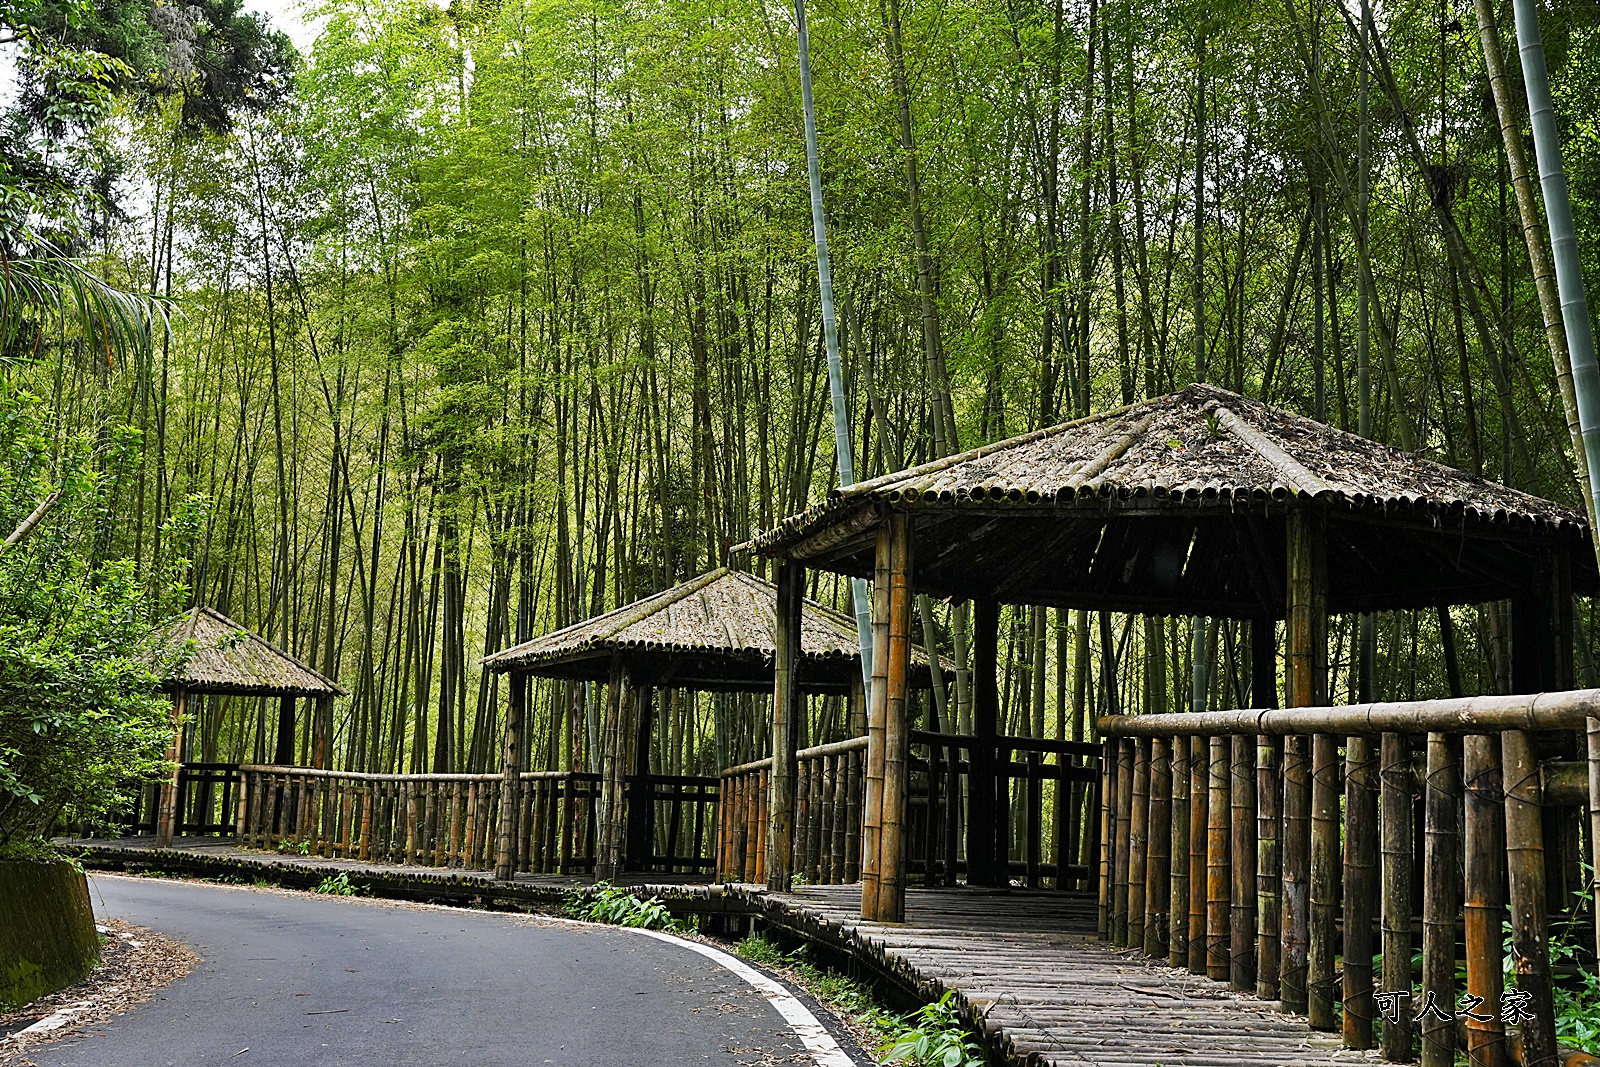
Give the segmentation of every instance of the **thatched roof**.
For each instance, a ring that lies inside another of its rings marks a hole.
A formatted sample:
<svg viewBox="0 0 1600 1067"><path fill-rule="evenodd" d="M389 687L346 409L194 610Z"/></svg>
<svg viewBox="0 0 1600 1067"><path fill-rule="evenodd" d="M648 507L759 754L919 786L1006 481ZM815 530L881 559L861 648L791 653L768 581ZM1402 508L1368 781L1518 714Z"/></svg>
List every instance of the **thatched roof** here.
<svg viewBox="0 0 1600 1067"><path fill-rule="evenodd" d="M716 691L765 691L772 687L776 624L776 585L752 574L720 568L641 600L486 657L483 662L493 672L519 671L547 677L601 680L609 677L612 657L619 656L633 677L682 688ZM844 690L860 670L856 620L808 599L802 609L802 687L829 693ZM913 677L926 685L927 660L920 650L914 650Z"/></svg>
<svg viewBox="0 0 1600 1067"><path fill-rule="evenodd" d="M748 547L852 574L870 575L873 529L887 508L916 515L915 571L918 590L1074 606L1241 615L1282 612L1282 517L1290 507L1325 510L1330 522L1329 567L1335 611L1495 599L1520 589L1543 548L1573 553L1575 586L1593 585L1583 513L1211 386L1194 385L1181 392L1004 441L849 487L754 539Z"/></svg>
<svg viewBox="0 0 1600 1067"><path fill-rule="evenodd" d="M193 693L312 697L345 694L344 688L224 615L208 607L195 607L160 628L155 636L158 646L167 651L190 652L175 675L164 679L163 689L183 688Z"/></svg>

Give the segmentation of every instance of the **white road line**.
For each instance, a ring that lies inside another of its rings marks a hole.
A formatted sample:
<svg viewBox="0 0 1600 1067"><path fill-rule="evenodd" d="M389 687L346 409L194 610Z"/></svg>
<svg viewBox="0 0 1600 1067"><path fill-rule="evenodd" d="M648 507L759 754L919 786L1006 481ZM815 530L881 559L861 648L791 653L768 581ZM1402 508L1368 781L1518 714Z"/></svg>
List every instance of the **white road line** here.
<svg viewBox="0 0 1600 1067"><path fill-rule="evenodd" d="M735 974L762 993L778 1012L783 1016L811 1054L818 1067L856 1067L855 1062L839 1045L813 1013L784 987L730 954L704 944L657 931L633 928L636 932L692 950L713 961Z"/></svg>

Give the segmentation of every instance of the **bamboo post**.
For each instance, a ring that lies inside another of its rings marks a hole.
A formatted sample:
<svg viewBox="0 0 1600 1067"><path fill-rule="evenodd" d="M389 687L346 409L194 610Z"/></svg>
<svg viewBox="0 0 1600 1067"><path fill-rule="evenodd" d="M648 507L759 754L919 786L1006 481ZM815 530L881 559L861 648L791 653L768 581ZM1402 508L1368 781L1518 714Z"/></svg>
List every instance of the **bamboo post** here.
<svg viewBox="0 0 1600 1067"><path fill-rule="evenodd" d="M332 694L322 694L315 699L313 722L314 740L311 766L317 769L328 769L331 752L333 724L332 704L333 700Z"/></svg>
<svg viewBox="0 0 1600 1067"><path fill-rule="evenodd" d="M1172 808L1170 820L1170 847L1169 940L1168 963L1175 967L1186 967L1188 962L1189 894L1190 766L1191 738L1179 736L1172 740Z"/></svg>
<svg viewBox="0 0 1600 1067"><path fill-rule="evenodd" d="M1255 741L1250 735L1235 735L1231 738L1232 760L1231 804L1232 808L1231 845L1230 857L1232 866L1229 981L1233 989L1244 992L1254 992L1256 987L1257 877L1257 829Z"/></svg>
<svg viewBox="0 0 1600 1067"><path fill-rule="evenodd" d="M502 755L502 788L508 796L518 783L522 759L527 680L525 673L514 671L506 676L508 696ZM502 802L499 817L494 877L499 880L509 880L515 874L519 805Z"/></svg>
<svg viewBox="0 0 1600 1067"><path fill-rule="evenodd" d="M1398 733L1383 733L1381 741L1380 807L1383 862L1382 871L1382 989L1391 993L1412 990L1411 946L1412 918L1413 820L1412 766L1407 737ZM1382 1042L1383 1059L1408 1063L1413 1057L1413 1023L1411 1006L1397 1005L1386 1014Z"/></svg>
<svg viewBox="0 0 1600 1067"><path fill-rule="evenodd" d="M1378 909L1378 875L1379 833L1374 751L1370 737L1352 736L1346 739L1343 929L1343 1044L1350 1049L1371 1049L1373 1042L1374 994L1372 961L1374 952L1372 920Z"/></svg>
<svg viewBox="0 0 1600 1067"><path fill-rule="evenodd" d="M906 704L910 646L911 558L910 518L902 512L889 514L878 527L874 597L874 678L869 709L868 778L862 866L862 919L884 922L903 922L905 877L904 830L907 779L906 764L909 733Z"/></svg>
<svg viewBox="0 0 1600 1067"><path fill-rule="evenodd" d="M1467 992L1474 1005L1466 1016L1468 1061L1474 1067L1510 1067L1511 1061L1501 1014L1504 908L1501 891L1506 879L1502 770L1499 755L1499 738L1492 735L1467 735L1463 740L1463 782L1465 798L1464 841L1464 928Z"/></svg>
<svg viewBox="0 0 1600 1067"><path fill-rule="evenodd" d="M1116 782L1117 794L1111 911L1112 944L1117 947L1128 946L1128 911L1131 825L1132 821L1134 764L1133 739L1125 738L1120 741L1118 749Z"/></svg>
<svg viewBox="0 0 1600 1067"><path fill-rule="evenodd" d="M797 744L802 698L798 677L804 573L803 566L791 560L782 560L778 567L775 631L774 693L771 728L773 763L769 781L768 819L766 868L768 889L786 893L791 887L796 808Z"/></svg>
<svg viewBox="0 0 1600 1067"><path fill-rule="evenodd" d="M1165 958L1169 951L1169 919L1171 883L1171 804L1172 778L1169 741L1163 737L1152 740L1150 767L1150 812L1148 828L1149 856L1147 871L1145 902L1144 952L1151 957ZM1068 785L1064 779L1058 782L1058 789L1065 789ZM1063 855L1058 861L1064 865L1067 859Z"/></svg>
<svg viewBox="0 0 1600 1067"><path fill-rule="evenodd" d="M1425 788L1425 823L1422 987L1424 1000L1417 1014L1422 1041L1422 1067L1449 1067L1455 1061L1456 1033L1453 1015L1455 1008L1455 943L1458 881L1457 852L1458 821L1462 798L1459 766L1448 736L1435 732L1428 734ZM1427 1012L1430 999L1444 1017Z"/></svg>
<svg viewBox="0 0 1600 1067"><path fill-rule="evenodd" d="M1586 724L1588 796L1587 803L1588 827L1590 850L1590 881L1591 909L1595 926L1595 952L1600 959L1600 718L1590 717Z"/></svg>
<svg viewBox="0 0 1600 1067"><path fill-rule="evenodd" d="M178 687L172 692L172 713L173 735L168 747L167 758L173 767L168 779L163 782L160 793L154 845L159 848L172 847L181 813L180 787L181 783L181 769L184 756L184 720L188 696L186 688Z"/></svg>
<svg viewBox="0 0 1600 1067"><path fill-rule="evenodd" d="M998 838L995 798L996 780L995 764L999 696L997 666L999 605L991 600L976 600L974 604L974 633L972 651L972 706L974 742L969 754L967 841L967 881L973 885L997 885L1003 882L1004 870L997 870L995 860Z"/></svg>
<svg viewBox="0 0 1600 1067"><path fill-rule="evenodd" d="M1149 835L1150 743L1148 739L1141 738L1134 741L1133 793L1128 840L1128 856L1127 945L1143 948L1144 941Z"/></svg>
<svg viewBox="0 0 1600 1067"><path fill-rule="evenodd" d="M1206 974L1208 881L1207 854L1209 835L1210 766L1209 741L1203 736L1190 737L1189 794L1188 914L1187 929L1188 935L1187 968L1193 974Z"/></svg>
<svg viewBox="0 0 1600 1067"><path fill-rule="evenodd" d="M1115 808L1118 740L1108 737L1103 741L1100 768L1102 802L1095 816L1101 827L1097 885L1097 933L1101 940L1111 940L1113 924L1112 915L1114 895L1113 883L1114 870Z"/></svg>
<svg viewBox="0 0 1600 1067"><path fill-rule="evenodd" d="M1228 736L1217 735L1210 738L1207 856L1206 973L1213 981L1226 981L1229 977L1231 878L1229 857L1231 821L1230 802L1231 747Z"/></svg>
<svg viewBox="0 0 1600 1067"><path fill-rule="evenodd" d="M1266 1000L1278 1000L1280 990L1281 928L1280 890L1281 872L1279 844L1281 740L1268 736L1257 736L1257 752L1257 989L1257 995Z"/></svg>
<svg viewBox="0 0 1600 1067"><path fill-rule="evenodd" d="M1340 846L1339 777L1338 743L1334 736L1320 733L1313 736L1313 751L1311 813L1310 916L1307 967L1307 1014L1312 1029L1330 1030L1338 1028L1334 1007L1336 997L1334 974L1338 944L1337 909Z"/></svg>
<svg viewBox="0 0 1600 1067"><path fill-rule="evenodd" d="M1520 1019L1522 1062L1528 1065L1554 1063L1556 1053L1547 924L1545 906L1545 876L1541 813L1542 801L1539 771L1528 732L1510 729L1501 735L1512 952L1518 990L1528 998L1527 1009Z"/></svg>
<svg viewBox="0 0 1600 1067"><path fill-rule="evenodd" d="M1315 707L1325 704L1327 609L1326 525L1323 514L1303 506L1286 515L1286 703L1291 707ZM1308 1010L1308 971L1311 936L1310 903L1311 855L1311 743L1305 736L1291 736L1285 740L1282 863L1283 894L1280 976L1280 998L1286 1011Z"/></svg>

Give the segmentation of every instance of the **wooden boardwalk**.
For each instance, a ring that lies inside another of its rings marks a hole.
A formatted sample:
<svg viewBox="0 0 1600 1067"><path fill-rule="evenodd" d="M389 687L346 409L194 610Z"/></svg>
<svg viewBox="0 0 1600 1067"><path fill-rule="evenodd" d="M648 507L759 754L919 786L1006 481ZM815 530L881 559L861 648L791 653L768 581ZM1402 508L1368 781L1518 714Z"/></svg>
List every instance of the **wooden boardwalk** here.
<svg viewBox="0 0 1600 1067"><path fill-rule="evenodd" d="M1133 950L1115 950L1095 937L1095 900L1086 894L986 888L909 889L905 924L861 922L858 886L805 887L784 895L747 885L673 884L669 875L633 875L618 880L699 910L758 917L773 925L855 957L868 967L929 999L954 989L970 1015L980 1021L992 1048L1017 1064L1171 1067L1324 1067L1381 1062L1376 1053L1343 1050L1337 1034L1312 1032L1303 1017L1281 1014L1273 1003L1230 992L1225 986L1154 961ZM583 879L548 875L520 875L511 882L497 882L486 872L376 864L239 849L224 839L180 839L172 849L154 850L148 837L94 842L86 861L91 867L128 863L174 870L180 858L189 873L278 872L292 885L336 871L363 876L379 896L496 898L506 903L554 902Z"/></svg>
<svg viewBox="0 0 1600 1067"><path fill-rule="evenodd" d="M1055 1065L1140 1064L1149 1067L1229 1067L1240 1064L1299 1067L1380 1062L1376 1053L1342 1050L1338 1034L1312 1032L1303 1017L1281 1014L1273 1003L1233 993L1220 984L1153 961L1132 950L1116 951L1095 937L1095 903L1088 895L1009 889L964 888L907 890L906 924L889 925L860 921L858 886L807 887L787 895L768 895L763 911L781 909L790 916L782 925L895 970L929 994L951 988L980 1016L990 1039L1014 1061Z"/></svg>

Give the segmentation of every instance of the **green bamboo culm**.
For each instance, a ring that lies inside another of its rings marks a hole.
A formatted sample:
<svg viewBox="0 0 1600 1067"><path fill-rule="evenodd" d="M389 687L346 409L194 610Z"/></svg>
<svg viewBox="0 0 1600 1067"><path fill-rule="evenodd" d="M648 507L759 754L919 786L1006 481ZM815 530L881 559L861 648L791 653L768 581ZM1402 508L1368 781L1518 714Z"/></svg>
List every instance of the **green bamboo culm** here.
<svg viewBox="0 0 1600 1067"><path fill-rule="evenodd" d="M817 130L812 87L807 25L803 0L796 0L795 7L806 147L810 187L810 202L818 267L820 296L832 407L838 469L841 489L854 483L853 454L842 377L822 192ZM851 582L853 609L857 623L864 691L871 695L873 660L871 610L865 579L853 578Z"/></svg>
<svg viewBox="0 0 1600 1067"><path fill-rule="evenodd" d="M1535 0L1513 0L1515 23L1542 190L1551 238L1555 272L1564 325L1568 341L1581 434L1589 466L1590 498L1600 501L1600 377L1569 196L1554 113Z"/></svg>

